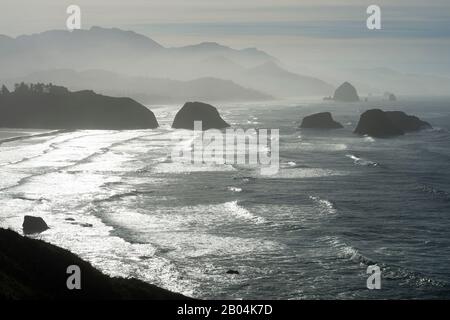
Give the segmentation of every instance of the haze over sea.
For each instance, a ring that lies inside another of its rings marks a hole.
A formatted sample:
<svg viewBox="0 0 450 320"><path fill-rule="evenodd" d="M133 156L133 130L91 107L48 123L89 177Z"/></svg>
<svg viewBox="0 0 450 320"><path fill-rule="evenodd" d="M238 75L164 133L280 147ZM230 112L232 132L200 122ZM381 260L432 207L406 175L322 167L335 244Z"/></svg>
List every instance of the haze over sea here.
<svg viewBox="0 0 450 320"><path fill-rule="evenodd" d="M329 102L300 101L217 105L225 120L235 127L280 129L280 172L273 177L261 176L259 167L222 165L188 165L170 161L169 154L173 145L171 123L180 106L150 106L162 127L154 130L120 131L58 131L48 133L0 129L0 227L8 227L20 232L24 214L42 216L52 228L36 237L70 250L110 275L136 277L165 288L198 298L292 299L339 298L450 298L450 292L450 145L450 98L403 98L397 102L372 102L349 104ZM375 139L352 134L361 112L372 107L381 107L385 110L402 110L431 123L435 128L390 139ZM328 131L298 130L302 116L321 111L331 111L335 119L345 125L343 130ZM367 265L379 265L382 272L382 290L367 290ZM226 275L228 269L239 270L239 275Z"/></svg>

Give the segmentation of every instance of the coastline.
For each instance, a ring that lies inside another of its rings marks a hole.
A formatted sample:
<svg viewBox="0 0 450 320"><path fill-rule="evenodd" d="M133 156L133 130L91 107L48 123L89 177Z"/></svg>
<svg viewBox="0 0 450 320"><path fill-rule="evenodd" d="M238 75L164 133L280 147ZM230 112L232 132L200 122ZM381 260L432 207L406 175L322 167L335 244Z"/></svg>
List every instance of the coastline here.
<svg viewBox="0 0 450 320"><path fill-rule="evenodd" d="M11 230L0 229L0 300L129 300L191 300L187 297L158 287L133 278L129 279L112 277L106 275L96 269L90 264L69 251L40 240L30 239ZM74 265L81 269L81 290L69 290L66 284L68 277L67 268Z"/></svg>

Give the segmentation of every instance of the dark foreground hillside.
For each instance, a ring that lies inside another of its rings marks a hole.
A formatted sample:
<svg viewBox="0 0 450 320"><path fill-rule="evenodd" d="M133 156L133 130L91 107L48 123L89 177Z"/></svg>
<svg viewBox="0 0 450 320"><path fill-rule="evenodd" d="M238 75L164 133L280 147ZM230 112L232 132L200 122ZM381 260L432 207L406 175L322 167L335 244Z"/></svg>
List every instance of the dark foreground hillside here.
<svg viewBox="0 0 450 320"><path fill-rule="evenodd" d="M42 241L24 237L10 230L0 229L0 299L136 299L163 300L188 299L185 297L135 279L112 278L95 269L88 263L68 251ZM71 275L65 272L70 265L75 265L81 268L81 290L69 290L66 285L67 278Z"/></svg>
<svg viewBox="0 0 450 320"><path fill-rule="evenodd" d="M93 129L114 130L137 129L149 129L158 127L158 123L152 111L130 98L118 98L99 95L92 91L85 91L71 92L63 87L39 84L29 85L23 84L17 85L14 91L10 93L4 86L0 94L0 127L13 128L56 129Z"/></svg>

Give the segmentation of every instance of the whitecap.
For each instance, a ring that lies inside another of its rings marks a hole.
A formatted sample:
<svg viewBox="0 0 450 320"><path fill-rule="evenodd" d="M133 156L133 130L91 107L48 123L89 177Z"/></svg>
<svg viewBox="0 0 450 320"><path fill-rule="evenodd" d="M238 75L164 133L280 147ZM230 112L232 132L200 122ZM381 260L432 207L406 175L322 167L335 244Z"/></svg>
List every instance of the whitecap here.
<svg viewBox="0 0 450 320"><path fill-rule="evenodd" d="M203 172L220 172L237 171L234 167L230 165L214 164L193 164L189 162L174 161L170 163L160 163L151 169L155 173L174 173L172 174L180 173Z"/></svg>
<svg viewBox="0 0 450 320"><path fill-rule="evenodd" d="M346 156L354 161L354 164L364 166L372 166L374 167L379 166L379 163L359 157L355 155L351 154L347 154Z"/></svg>
<svg viewBox="0 0 450 320"><path fill-rule="evenodd" d="M264 223L266 222L264 218L255 215L248 210L243 207L239 205L237 201L232 201L224 204L226 211L240 218L243 218L247 220L250 220L258 224Z"/></svg>
<svg viewBox="0 0 450 320"><path fill-rule="evenodd" d="M311 151L340 151L347 150L348 146L346 144L342 143L331 144L327 143L308 143L304 142L299 144L299 146L300 150Z"/></svg>
<svg viewBox="0 0 450 320"><path fill-rule="evenodd" d="M230 186L227 188L229 191L236 192L242 192L242 188Z"/></svg>
<svg viewBox="0 0 450 320"><path fill-rule="evenodd" d="M254 175L259 178L266 179L287 179L316 178L336 176L340 176L347 175L347 172L328 169L316 168L292 168L286 168L288 169L280 168L276 174L270 175L262 175L259 170L254 171Z"/></svg>
<svg viewBox="0 0 450 320"><path fill-rule="evenodd" d="M373 137L365 135L364 138L365 141L367 142L371 142L371 143L376 141Z"/></svg>
<svg viewBox="0 0 450 320"><path fill-rule="evenodd" d="M315 202L318 206L318 208L321 214L335 214L337 211L332 202L328 200L315 196L310 196L309 198Z"/></svg>

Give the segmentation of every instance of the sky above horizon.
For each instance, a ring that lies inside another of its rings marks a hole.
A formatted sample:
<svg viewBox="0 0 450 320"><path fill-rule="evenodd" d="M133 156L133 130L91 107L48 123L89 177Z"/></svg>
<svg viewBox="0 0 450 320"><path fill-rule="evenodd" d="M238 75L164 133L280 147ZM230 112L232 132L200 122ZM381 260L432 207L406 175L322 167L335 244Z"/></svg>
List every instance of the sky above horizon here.
<svg viewBox="0 0 450 320"><path fill-rule="evenodd" d="M421 1L415 0L345 0L229 0L225 2L217 0L130 0L126 1L112 0L0 0L0 34L11 36L40 32L51 29L64 29L67 17L66 9L69 4L78 4L82 11L82 28L88 28L92 26L115 27L136 31L150 37L165 46L179 46L208 41L212 41L238 48L257 47L277 57L300 72L312 73L316 70L333 68L387 67L406 72L417 72L450 76L450 0L440 0ZM371 4L378 4L382 10L382 30L369 31L366 27L366 8Z"/></svg>

